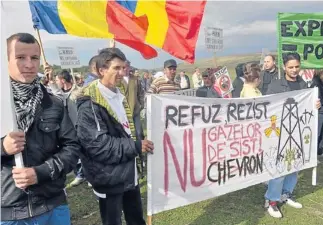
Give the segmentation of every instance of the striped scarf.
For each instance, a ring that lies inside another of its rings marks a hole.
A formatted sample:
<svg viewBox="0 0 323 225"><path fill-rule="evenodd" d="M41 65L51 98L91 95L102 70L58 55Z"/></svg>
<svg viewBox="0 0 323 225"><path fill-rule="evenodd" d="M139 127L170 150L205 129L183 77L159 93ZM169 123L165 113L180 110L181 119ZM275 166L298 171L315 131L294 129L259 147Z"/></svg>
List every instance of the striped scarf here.
<svg viewBox="0 0 323 225"><path fill-rule="evenodd" d="M43 97L43 93L40 84L40 79L36 78L33 82L29 84L25 84L17 82L11 79L12 90L13 94L17 119L18 129L24 130L22 131L27 132L34 120L36 112L37 106L40 104Z"/></svg>
<svg viewBox="0 0 323 225"><path fill-rule="evenodd" d="M104 98L97 87L98 80L94 81L87 87L83 90L85 96L90 96L92 100L106 109L109 113L111 115L118 121L120 122L117 116L114 112L111 107ZM126 114L128 120L132 138L135 142L136 139L136 135L135 128L132 115L128 102L126 98L124 98L123 103L123 104ZM123 94L125 93L121 91L122 95Z"/></svg>

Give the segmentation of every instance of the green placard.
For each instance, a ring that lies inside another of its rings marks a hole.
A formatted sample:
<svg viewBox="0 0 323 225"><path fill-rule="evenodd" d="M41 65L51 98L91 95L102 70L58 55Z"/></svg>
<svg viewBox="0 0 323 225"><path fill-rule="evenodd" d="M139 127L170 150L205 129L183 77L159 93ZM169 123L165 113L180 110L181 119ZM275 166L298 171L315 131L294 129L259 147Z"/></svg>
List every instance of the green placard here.
<svg viewBox="0 0 323 225"><path fill-rule="evenodd" d="M315 69L323 68L323 13L278 13L277 27L278 33L278 52L279 64L282 65L282 54L286 52L298 52L301 57L301 62L302 68L306 68Z"/></svg>

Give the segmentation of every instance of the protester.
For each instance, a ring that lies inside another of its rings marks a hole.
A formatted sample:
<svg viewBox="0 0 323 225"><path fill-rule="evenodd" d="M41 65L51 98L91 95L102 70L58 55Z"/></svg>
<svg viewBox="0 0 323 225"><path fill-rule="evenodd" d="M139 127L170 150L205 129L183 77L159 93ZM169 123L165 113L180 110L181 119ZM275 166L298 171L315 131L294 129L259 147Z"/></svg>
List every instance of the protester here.
<svg viewBox="0 0 323 225"><path fill-rule="evenodd" d="M63 96L64 105L67 109L68 113L73 124L75 127L77 117L76 96L80 89L77 85L73 83L73 78L69 71L65 70L63 70L56 76L55 81L51 78L49 84L54 93L58 93L62 96ZM48 72L50 78L53 76L50 67L45 68L45 72L49 71Z"/></svg>
<svg viewBox="0 0 323 225"><path fill-rule="evenodd" d="M267 55L264 59L264 69L260 74L260 80L259 89L263 95L267 92L269 84L274 80L278 79L278 69L276 66L275 60L275 56L271 55Z"/></svg>
<svg viewBox="0 0 323 225"><path fill-rule="evenodd" d="M143 140L144 136L143 125L141 121L141 112L144 108L144 103L145 93L141 85L141 80L139 79L139 75L135 76L135 74L131 68L131 64L130 61L126 60L125 65L125 69L123 79L117 83L117 87L120 89L121 94L125 96L130 107L130 110L132 114L135 128L136 138L138 140ZM138 166L137 168L140 173L142 179L144 176L143 172L145 165L144 159L142 154L139 154Z"/></svg>
<svg viewBox="0 0 323 225"><path fill-rule="evenodd" d="M141 85L145 93L148 92L149 89L152 82L152 79L148 71L144 71L143 75L143 79L141 81Z"/></svg>
<svg viewBox="0 0 323 225"><path fill-rule="evenodd" d="M139 70L135 70L134 72L134 76L139 78L140 76Z"/></svg>
<svg viewBox="0 0 323 225"><path fill-rule="evenodd" d="M251 97L255 97L262 96L262 94L258 88L259 85L261 81L260 80L260 68L256 66L253 64L247 64L244 68L244 78L245 80L242 91L241 90L240 97L242 98Z"/></svg>
<svg viewBox="0 0 323 225"><path fill-rule="evenodd" d="M232 84L233 88L232 95L233 98L239 98L240 96L241 91L242 91L245 80L244 77L243 68L242 69L243 65L244 64L240 64L235 67L236 72L236 77L233 82Z"/></svg>
<svg viewBox="0 0 323 225"><path fill-rule="evenodd" d="M86 177L93 186L93 191L99 198L99 205L101 218L104 225L111 224L122 225L121 216L123 211L127 224L145 225L141 200L140 191L137 178L136 161L136 157L142 152L152 152L154 147L152 142L147 140L137 140L135 132L133 118L131 113L129 104L116 86L123 79L126 59L124 54L117 48L110 48L101 53L96 64L97 73L101 78L93 82L84 89L83 97L78 100L78 119L77 134L82 145L81 157L84 168L84 172Z"/></svg>
<svg viewBox="0 0 323 225"><path fill-rule="evenodd" d="M72 122L74 126L76 125L77 115L76 99L81 89L80 87L73 83L73 78L69 71L63 69L53 80L53 71L51 66L48 63L45 68L45 73L49 80L49 86L53 93L55 95L63 100L65 107ZM67 187L77 186L84 182L85 180L82 170L81 162L79 160L77 164L78 165L74 168L74 172L76 177Z"/></svg>
<svg viewBox="0 0 323 225"><path fill-rule="evenodd" d="M80 74L76 74L75 76L75 80L76 84L78 87L82 87L84 85L84 81L82 75Z"/></svg>
<svg viewBox="0 0 323 225"><path fill-rule="evenodd" d="M164 62L164 75L157 78L153 81L148 92L148 93L155 94L166 94L173 93L180 90L180 88L179 84L175 82L175 80L177 65L176 61L172 59L171 59Z"/></svg>
<svg viewBox="0 0 323 225"><path fill-rule="evenodd" d="M40 75L38 72L38 77L40 77L40 81L41 83L46 89L48 93L52 94L52 91L49 85L49 81L48 76L45 75L41 76Z"/></svg>
<svg viewBox="0 0 323 225"><path fill-rule="evenodd" d="M130 107L131 113L132 113L136 131L136 136L138 140L142 140L144 139L144 135L141 122L140 115L141 110L143 110L144 106L145 94L144 90L141 85L141 81L140 81L138 76L134 76L136 75L130 73L130 62L126 60L126 64L124 76L120 83L117 84L117 85L121 92L126 98Z"/></svg>
<svg viewBox="0 0 323 225"><path fill-rule="evenodd" d="M13 131L1 138L1 224L30 225L34 224L43 225L71 224L70 214L64 189L67 174L72 170L77 161L77 153L80 149L73 125L60 99L48 93L37 77L37 73L40 65L40 45L34 37L27 33L17 33L7 39L9 71L18 127L19 131ZM22 152L25 168L15 167L15 159L14 155Z"/></svg>
<svg viewBox="0 0 323 225"><path fill-rule="evenodd" d="M298 202L294 199L292 195L295 187L297 183L297 172L293 173L285 176L270 180L268 184L268 188L265 197L266 201L265 205L269 214L273 217L277 218L281 218L282 214L277 206L277 202L281 202L285 203L290 206L296 208L302 208L302 204ZM298 90L306 89L307 85L305 81L299 75L300 68L301 62L299 53L287 53L283 55L283 60L285 75L279 80L273 80L269 85L268 90L266 94L274 94ZM321 106L320 101L317 101L316 106L318 110Z"/></svg>
<svg viewBox="0 0 323 225"><path fill-rule="evenodd" d="M130 111L133 117L134 124L135 128L136 138L139 140L144 140L144 135L143 126L141 122L141 111L143 110L144 106L145 97L145 93L141 85L141 81L139 80L139 76L135 76L135 72L131 66L130 61L126 60L125 63L125 69L123 74L123 78L117 83L117 87L118 87L122 95L125 96L128 103L130 107ZM143 156L139 153L138 168L136 169L140 170L141 176L143 178L143 172L145 165ZM111 48L103 48L98 54L102 54L107 51L110 55Z"/></svg>
<svg viewBox="0 0 323 225"><path fill-rule="evenodd" d="M93 56L90 60L89 62L90 72L87 76L83 83L83 86L87 86L88 85L93 81L99 78L98 77L98 76L96 68L96 62L98 58L98 56Z"/></svg>
<svg viewBox="0 0 323 225"><path fill-rule="evenodd" d="M321 106L323 103L323 69L321 69L315 71L312 81L312 83L311 87L318 87L319 93L319 97L321 102ZM323 155L323 107L322 107L319 109L318 120L318 145L317 147L318 155Z"/></svg>
<svg viewBox="0 0 323 225"><path fill-rule="evenodd" d="M41 84L45 87L47 87L49 82L49 81L48 77L44 75L40 76L39 72L37 75L39 77L40 77Z"/></svg>
<svg viewBox="0 0 323 225"><path fill-rule="evenodd" d="M204 86L200 87L196 90L196 97L216 98L221 98L221 96L219 94L213 87L215 80L215 79L214 75L209 73L209 70L207 70L203 72L202 75Z"/></svg>
<svg viewBox="0 0 323 225"><path fill-rule="evenodd" d="M193 86L194 88L198 88L203 86L203 82L202 77L200 73L199 68L195 68L195 72L192 76Z"/></svg>
<svg viewBox="0 0 323 225"><path fill-rule="evenodd" d="M185 74L185 71L181 71L179 75L175 77L176 82L180 84L181 90L191 89L190 88L190 81L189 77Z"/></svg>

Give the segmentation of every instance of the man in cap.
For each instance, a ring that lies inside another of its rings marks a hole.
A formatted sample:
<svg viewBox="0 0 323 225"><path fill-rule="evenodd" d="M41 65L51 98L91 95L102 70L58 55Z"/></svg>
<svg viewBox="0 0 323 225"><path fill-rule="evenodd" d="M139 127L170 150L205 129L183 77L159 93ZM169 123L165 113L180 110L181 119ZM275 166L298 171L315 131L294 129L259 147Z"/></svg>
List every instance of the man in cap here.
<svg viewBox="0 0 323 225"><path fill-rule="evenodd" d="M172 59L171 59L164 62L164 76L159 77L155 79L152 83L148 92L148 93L155 94L164 94L173 93L180 90L180 86L179 84L175 82L175 80L177 65L176 61Z"/></svg>
<svg viewBox="0 0 323 225"><path fill-rule="evenodd" d="M213 74L209 72L211 71L209 70L207 70L202 73L202 78L204 85L196 90L196 97L200 97L215 98L221 98L221 97L218 93L213 87L213 86L215 82L215 78Z"/></svg>

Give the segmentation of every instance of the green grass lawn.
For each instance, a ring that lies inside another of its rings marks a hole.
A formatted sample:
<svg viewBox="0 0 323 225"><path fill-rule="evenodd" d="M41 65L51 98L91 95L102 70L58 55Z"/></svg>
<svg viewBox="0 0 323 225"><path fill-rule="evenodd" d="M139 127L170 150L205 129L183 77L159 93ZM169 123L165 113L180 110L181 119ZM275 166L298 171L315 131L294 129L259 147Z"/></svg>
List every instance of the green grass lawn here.
<svg viewBox="0 0 323 225"><path fill-rule="evenodd" d="M317 186L311 186L312 170L306 170L300 173L299 180L295 193L297 198L303 205L304 209L294 209L286 206L281 207L285 218L279 219L275 219L267 215L263 207L264 201L263 197L266 187L262 184L257 185L216 198L179 208L157 214L153 216L153 225L233 225L237 224L242 225L272 225L276 224L287 225L323 225L323 177L321 174L323 170L323 164L319 164ZM79 186L67 189L72 218L73 225L101 225L99 213L98 204L90 187L87 186L86 182ZM146 212L146 182L141 180L141 189L144 208L144 212ZM69 180L73 179L73 176L69 176Z"/></svg>

